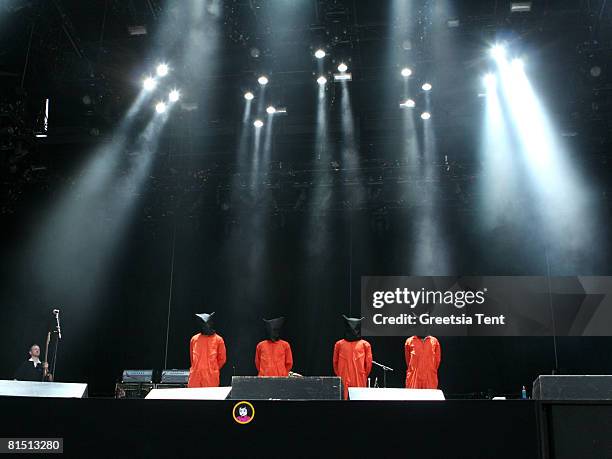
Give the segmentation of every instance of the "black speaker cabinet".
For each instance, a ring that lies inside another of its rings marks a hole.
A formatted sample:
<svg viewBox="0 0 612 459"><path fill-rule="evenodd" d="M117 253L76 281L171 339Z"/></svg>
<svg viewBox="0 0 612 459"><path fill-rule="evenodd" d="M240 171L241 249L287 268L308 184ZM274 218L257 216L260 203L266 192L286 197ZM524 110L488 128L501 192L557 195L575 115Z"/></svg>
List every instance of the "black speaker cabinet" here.
<svg viewBox="0 0 612 459"><path fill-rule="evenodd" d="M533 385L533 398L539 400L612 400L612 375L541 375L535 381Z"/></svg>
<svg viewBox="0 0 612 459"><path fill-rule="evenodd" d="M540 442L540 458L545 459L574 459L607 458L612 457L612 375L542 375L537 378L533 387L533 398L537 400L537 407Z"/></svg>
<svg viewBox="0 0 612 459"><path fill-rule="evenodd" d="M337 377L268 377L234 376L232 382L231 399L260 400L342 400L342 388L341 379Z"/></svg>

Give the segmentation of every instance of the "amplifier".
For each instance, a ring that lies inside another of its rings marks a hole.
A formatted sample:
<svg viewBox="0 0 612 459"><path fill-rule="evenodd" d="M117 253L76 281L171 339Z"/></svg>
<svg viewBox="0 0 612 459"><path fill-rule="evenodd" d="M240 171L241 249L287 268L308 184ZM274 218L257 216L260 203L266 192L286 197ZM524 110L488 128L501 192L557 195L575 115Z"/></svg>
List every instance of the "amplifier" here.
<svg viewBox="0 0 612 459"><path fill-rule="evenodd" d="M147 395L155 386L151 383L117 383L115 390L115 398L120 399L144 399Z"/></svg>
<svg viewBox="0 0 612 459"><path fill-rule="evenodd" d="M188 383L189 375L189 370L181 369L172 369L168 370L163 370L161 376L161 384L182 384L186 385Z"/></svg>
<svg viewBox="0 0 612 459"><path fill-rule="evenodd" d="M155 385L155 389L171 389L186 388L188 384L168 383L161 383Z"/></svg>
<svg viewBox="0 0 612 459"><path fill-rule="evenodd" d="M266 377L234 376L232 379L232 387L230 398L234 399L255 400L293 400L342 400L342 388L341 379L337 377Z"/></svg>
<svg viewBox="0 0 612 459"><path fill-rule="evenodd" d="M122 376L122 383L153 383L153 370L124 370Z"/></svg>

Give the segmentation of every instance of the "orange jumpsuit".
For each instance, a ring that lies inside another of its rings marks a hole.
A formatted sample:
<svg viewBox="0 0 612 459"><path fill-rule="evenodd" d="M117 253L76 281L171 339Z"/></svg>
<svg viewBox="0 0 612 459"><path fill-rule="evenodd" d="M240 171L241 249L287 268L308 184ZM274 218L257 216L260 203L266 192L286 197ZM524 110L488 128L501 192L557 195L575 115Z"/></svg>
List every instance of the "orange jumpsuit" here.
<svg viewBox="0 0 612 459"><path fill-rule="evenodd" d="M191 338L190 345L190 354L191 364L188 383L188 387L219 387L219 372L226 362L226 350L223 338L216 333L210 336L200 333L198 333Z"/></svg>
<svg viewBox="0 0 612 459"><path fill-rule="evenodd" d="M255 361L255 365L258 371L258 376L263 377L287 377L291 369L293 364L291 348L288 342L283 340L271 341L273 340L265 340L258 343L256 348Z"/></svg>
<svg viewBox="0 0 612 459"><path fill-rule="evenodd" d="M372 353L370 343L362 339L355 341L348 341L343 339L336 342L334 347L333 362L334 371L337 376L341 377L344 389L344 399L348 399L348 387L366 387L367 383L367 377L371 371L372 363Z"/></svg>
<svg viewBox="0 0 612 459"><path fill-rule="evenodd" d="M429 336L423 340L415 335L406 340L405 345L405 358L407 366L406 383L406 388L423 389L437 389L438 385L438 377L437 373L441 359L441 349L440 344L437 338Z"/></svg>

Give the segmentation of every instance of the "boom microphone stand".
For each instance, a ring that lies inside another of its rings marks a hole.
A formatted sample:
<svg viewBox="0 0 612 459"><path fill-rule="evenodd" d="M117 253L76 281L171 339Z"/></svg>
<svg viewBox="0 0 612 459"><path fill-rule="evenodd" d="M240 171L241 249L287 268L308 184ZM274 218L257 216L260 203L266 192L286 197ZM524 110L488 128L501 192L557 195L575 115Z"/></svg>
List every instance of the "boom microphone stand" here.
<svg viewBox="0 0 612 459"><path fill-rule="evenodd" d="M379 367L383 370L383 387L386 388L386 377L387 371L394 371L393 369L385 365L379 363L375 361L372 361L372 363Z"/></svg>

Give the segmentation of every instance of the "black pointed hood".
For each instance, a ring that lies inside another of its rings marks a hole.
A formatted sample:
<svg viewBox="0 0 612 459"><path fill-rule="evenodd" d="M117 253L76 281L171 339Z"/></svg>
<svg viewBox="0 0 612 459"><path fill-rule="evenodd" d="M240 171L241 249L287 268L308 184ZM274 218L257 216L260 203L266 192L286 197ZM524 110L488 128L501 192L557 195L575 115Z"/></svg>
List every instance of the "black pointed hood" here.
<svg viewBox="0 0 612 459"><path fill-rule="evenodd" d="M350 318L344 315L343 316L345 327L345 339L348 341L358 341L361 337L361 323L364 318Z"/></svg>
<svg viewBox="0 0 612 459"><path fill-rule="evenodd" d="M270 319L263 319L265 324L266 332L268 339L272 341L279 341L281 332L285 319L283 316L278 318Z"/></svg>
<svg viewBox="0 0 612 459"><path fill-rule="evenodd" d="M202 333L208 336L210 336L215 333L213 320L214 312L209 313L205 313L195 314L199 320Z"/></svg>

